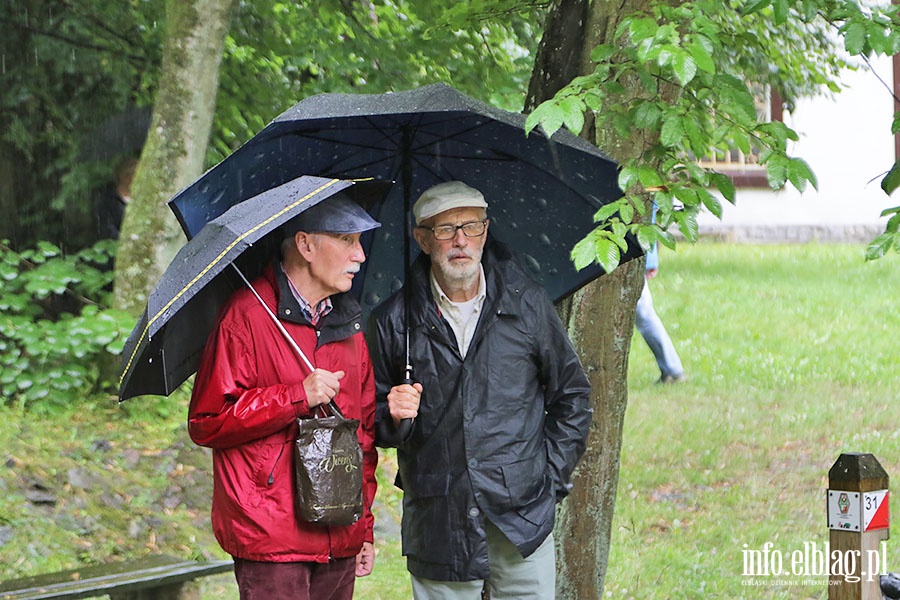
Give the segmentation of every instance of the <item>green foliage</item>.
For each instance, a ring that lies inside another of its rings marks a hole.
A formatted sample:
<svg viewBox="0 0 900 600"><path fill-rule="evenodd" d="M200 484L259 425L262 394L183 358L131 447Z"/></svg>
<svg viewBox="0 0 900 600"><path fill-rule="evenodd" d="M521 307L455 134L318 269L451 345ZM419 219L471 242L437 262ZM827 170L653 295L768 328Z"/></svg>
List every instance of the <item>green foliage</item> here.
<svg viewBox="0 0 900 600"><path fill-rule="evenodd" d="M96 0L74 3L68 0L32 0L14 3L0 15L0 53L3 57L4 92L0 95L0 149L0 165L13 196L0 195L0 207L7 211L15 210L17 220L0 225L0 237L9 237L17 247L32 246L37 240L48 239L69 248L82 248L96 241L91 213L94 190L111 181L117 152L108 143L103 157L93 156L92 144L105 141L96 134L106 119L131 107L149 105L160 56L164 3L139 0ZM1 205L14 200L14 205Z"/></svg>
<svg viewBox="0 0 900 600"><path fill-rule="evenodd" d="M239 1L234 11L220 71L220 85L206 167L215 164L263 128L271 119L307 96L323 92L380 93L444 81L475 97L512 110L520 110L540 34L539 5L505 3L510 10L472 15L458 10L463 3L436 3L429 0L374 0L370 2L287 2L280 0ZM16 4L0 17L0 52L3 56L4 93L0 97L0 173L10 173L10 197L0 193L0 209L16 212L17 220L0 225L0 238L10 238L18 248L48 239L68 250L84 247L95 241L91 205L97 189L110 182L117 157L114 147L97 156L92 151L106 122L136 106L149 107L155 97L165 30L165 3L142 0L33 0Z"/></svg>
<svg viewBox="0 0 900 600"><path fill-rule="evenodd" d="M424 0L379 0L361 3L285 2L274 0L257 0L240 3L229 33L221 73L213 140L208 157L211 164L219 161L264 127L265 123L307 96L327 92L380 93L409 89L433 82L446 82L471 95L512 110L520 110L532 64L531 57L539 36L535 12L518 9L504 15L486 14L476 23L463 20L458 8Z"/></svg>
<svg viewBox="0 0 900 600"><path fill-rule="evenodd" d="M648 211L628 208L658 205L660 231L675 223L685 238L694 243L698 236L697 215L704 208L721 217L722 210L718 199L709 190L715 187L728 202L734 202L734 186L725 175L698 166L696 160L736 148L747 154L758 153L771 189L778 190L789 184L802 191L818 182L805 160L788 155L788 142L799 139L795 131L758 113L754 98L762 90L773 89L786 99L788 109L798 96L837 91L839 70L848 67L829 38L829 29L838 32L849 55L894 54L900 46L900 24L897 6L864 9L852 2L765 0L695 0L686 2L654 2L646 13L627 15L619 23L614 38L593 50L594 72L577 78L528 116L527 130L540 126L549 135L563 126L578 134L584 125L584 112L590 110L600 133L620 142L608 146L636 148L620 157L622 199L597 217L598 228L573 251L572 257L579 269L595 261L608 269L618 263L617 249L626 231L637 234L642 243L656 240L674 247L672 236L648 234ZM900 247L896 231L887 231L877 247ZM900 184L896 167L884 182L889 192Z"/></svg>
<svg viewBox="0 0 900 600"><path fill-rule="evenodd" d="M880 258L891 249L900 252L900 207L885 209L881 214L882 217L890 217L885 227L885 231L869 244L866 250L866 260L874 260Z"/></svg>
<svg viewBox="0 0 900 600"><path fill-rule="evenodd" d="M101 385L99 363L104 356L120 353L125 340L133 325L133 319L127 314L107 308L112 273L101 269L111 258L115 243L107 240L72 255L63 255L58 247L42 241L35 248L17 252L4 243L0 244L0 396L4 402L47 409L77 401Z"/></svg>

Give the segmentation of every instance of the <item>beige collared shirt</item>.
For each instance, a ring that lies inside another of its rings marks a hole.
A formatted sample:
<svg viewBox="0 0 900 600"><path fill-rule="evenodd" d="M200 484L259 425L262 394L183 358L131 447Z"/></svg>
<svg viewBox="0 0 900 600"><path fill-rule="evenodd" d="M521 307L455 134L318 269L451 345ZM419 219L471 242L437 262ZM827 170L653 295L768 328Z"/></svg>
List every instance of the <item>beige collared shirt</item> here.
<svg viewBox="0 0 900 600"><path fill-rule="evenodd" d="M465 357L470 343L473 337L475 330L486 296L486 283L483 268L480 268L478 289L473 299L463 302L453 302L446 295L435 278L433 272L430 275L432 293L442 315L450 325L456 338L461 356Z"/></svg>

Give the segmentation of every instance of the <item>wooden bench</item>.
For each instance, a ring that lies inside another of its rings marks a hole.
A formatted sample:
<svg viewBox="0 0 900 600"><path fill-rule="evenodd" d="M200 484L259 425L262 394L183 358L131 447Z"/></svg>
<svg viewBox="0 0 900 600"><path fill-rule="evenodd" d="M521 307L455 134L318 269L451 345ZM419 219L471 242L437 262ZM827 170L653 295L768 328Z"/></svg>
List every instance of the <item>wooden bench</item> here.
<svg viewBox="0 0 900 600"><path fill-rule="evenodd" d="M106 595L112 600L187 600L200 597L196 591L192 594L189 586L184 585L195 579L233 570L232 560L204 562L182 559L165 555L155 555L133 561L94 566L0 582L0 600L35 600L89 598Z"/></svg>

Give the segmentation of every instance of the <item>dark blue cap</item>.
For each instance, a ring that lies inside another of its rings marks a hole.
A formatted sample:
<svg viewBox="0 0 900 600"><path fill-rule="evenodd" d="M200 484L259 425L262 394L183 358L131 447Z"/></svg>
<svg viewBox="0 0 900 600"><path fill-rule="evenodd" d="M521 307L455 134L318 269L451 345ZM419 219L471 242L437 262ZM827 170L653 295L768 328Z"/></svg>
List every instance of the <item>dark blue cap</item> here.
<svg viewBox="0 0 900 600"><path fill-rule="evenodd" d="M380 223L374 220L360 205L355 202L345 193L339 192L305 211L285 224L284 228L287 235L292 235L299 231L310 233L335 233L340 234L359 233L380 227Z"/></svg>

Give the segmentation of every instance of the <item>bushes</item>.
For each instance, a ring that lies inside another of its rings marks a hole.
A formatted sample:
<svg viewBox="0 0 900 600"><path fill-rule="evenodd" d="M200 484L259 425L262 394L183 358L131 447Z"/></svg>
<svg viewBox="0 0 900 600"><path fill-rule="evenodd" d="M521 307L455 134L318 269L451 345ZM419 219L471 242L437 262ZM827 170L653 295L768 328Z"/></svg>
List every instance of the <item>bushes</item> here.
<svg viewBox="0 0 900 600"><path fill-rule="evenodd" d="M110 308L113 271L109 270L116 242L105 240L68 257L52 244L40 241L36 248L16 253L5 241L0 244L0 403L39 406L50 409L55 405L71 402L110 384L104 377L102 365L120 352L135 321L129 314Z"/></svg>

